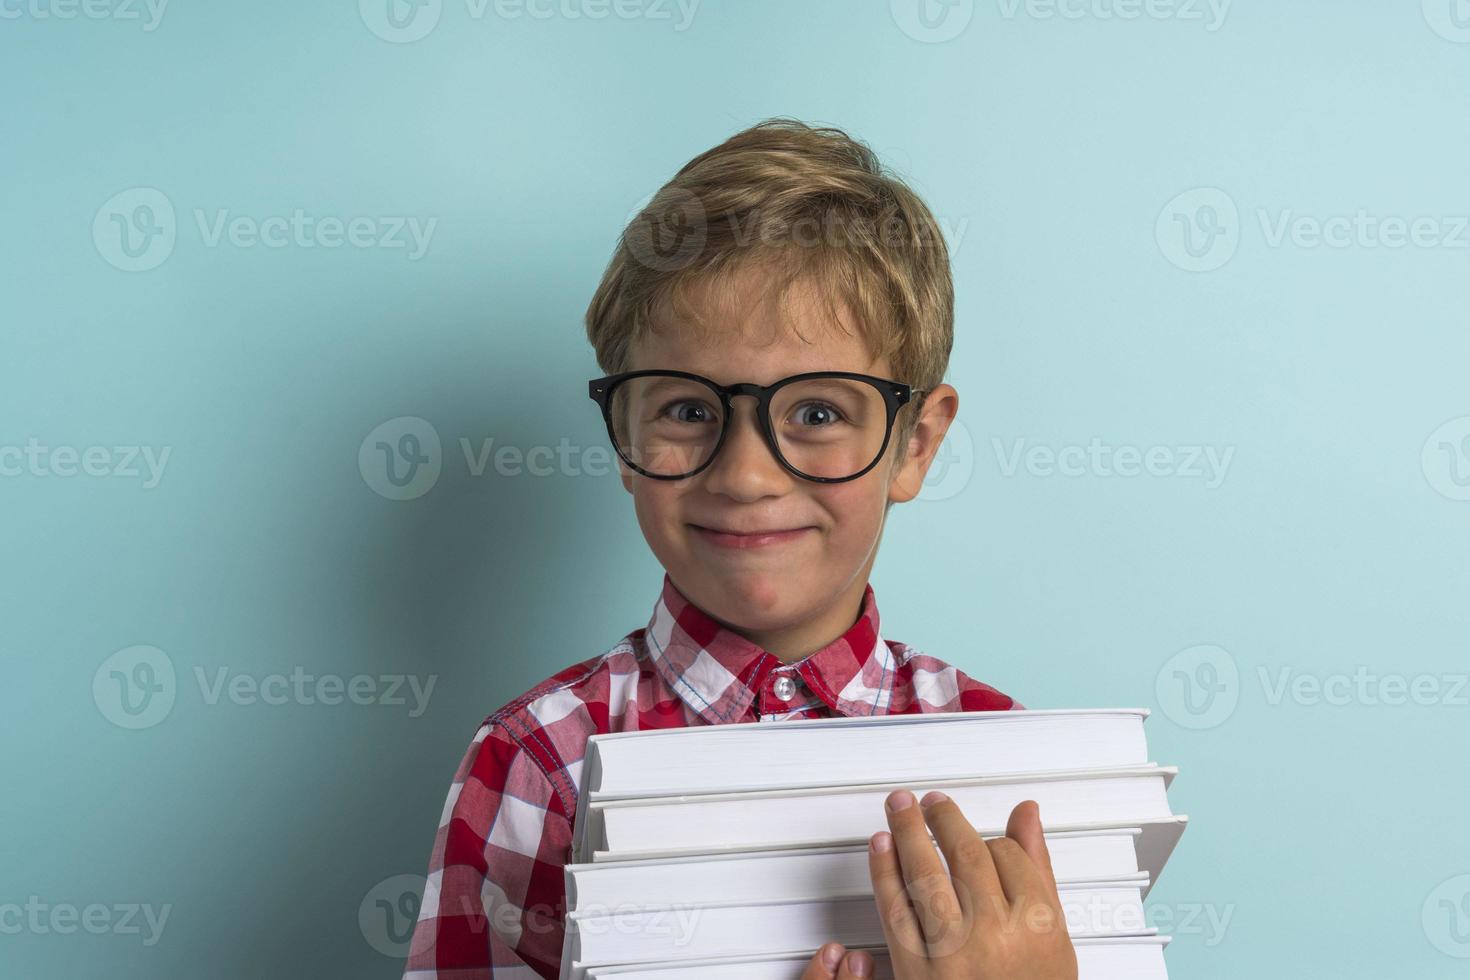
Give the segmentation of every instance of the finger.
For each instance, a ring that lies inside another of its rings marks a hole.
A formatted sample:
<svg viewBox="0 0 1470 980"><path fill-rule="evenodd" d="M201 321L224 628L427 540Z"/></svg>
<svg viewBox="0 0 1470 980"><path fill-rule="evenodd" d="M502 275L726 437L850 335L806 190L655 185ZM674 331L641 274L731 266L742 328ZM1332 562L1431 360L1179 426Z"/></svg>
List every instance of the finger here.
<svg viewBox="0 0 1470 980"><path fill-rule="evenodd" d="M1055 898L1057 890L1054 873L1039 814L1039 804L1031 800L1026 800L1017 805L1010 814L1006 835L1017 842L1037 866L1049 893Z"/></svg>
<svg viewBox="0 0 1470 980"><path fill-rule="evenodd" d="M874 897L887 946L893 962L895 977L918 975L927 959L927 948L919 921L910 901L905 880L891 833L884 831L872 835L869 848L870 875L873 885Z"/></svg>
<svg viewBox="0 0 1470 980"><path fill-rule="evenodd" d="M836 971L844 956L845 950L841 944L835 943L829 943L818 949L801 975L800 980L833 980Z"/></svg>
<svg viewBox="0 0 1470 980"><path fill-rule="evenodd" d="M1031 855L1013 837L1007 836L988 841L1014 920L1023 924L1028 931L1037 936L1067 939L1067 927L1066 916L1054 885L1049 885Z"/></svg>
<svg viewBox="0 0 1470 980"><path fill-rule="evenodd" d="M1021 845L1009 836L988 839L987 844L994 862L1007 903L1011 906L1026 905L1039 899L1045 903L1050 903L1040 871Z"/></svg>
<svg viewBox="0 0 1470 980"><path fill-rule="evenodd" d="M1004 895L991 854L983 839L964 815L958 804L941 792L927 793L921 803L925 818L943 852L963 914L967 918L1004 913Z"/></svg>
<svg viewBox="0 0 1470 980"><path fill-rule="evenodd" d="M870 953L860 950L849 952L843 959L836 980L863 980L863 978L871 978L874 974L874 959Z"/></svg>
<svg viewBox="0 0 1470 980"><path fill-rule="evenodd" d="M905 789L889 794L886 803L887 816L907 891L925 938L927 951L932 954L934 945L951 936L962 925L963 915L950 876L944 867L929 833L924 817L912 793Z"/></svg>

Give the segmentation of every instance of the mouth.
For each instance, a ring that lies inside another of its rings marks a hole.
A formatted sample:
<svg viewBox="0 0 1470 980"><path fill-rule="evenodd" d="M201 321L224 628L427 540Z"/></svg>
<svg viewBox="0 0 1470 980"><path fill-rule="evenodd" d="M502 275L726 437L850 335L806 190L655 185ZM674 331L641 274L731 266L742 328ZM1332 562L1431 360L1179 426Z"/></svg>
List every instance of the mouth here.
<svg viewBox="0 0 1470 980"><path fill-rule="evenodd" d="M787 529L760 530L745 532L707 527L695 524L690 524L701 539L717 547L733 549L751 549L772 547L796 541L816 529L810 526Z"/></svg>

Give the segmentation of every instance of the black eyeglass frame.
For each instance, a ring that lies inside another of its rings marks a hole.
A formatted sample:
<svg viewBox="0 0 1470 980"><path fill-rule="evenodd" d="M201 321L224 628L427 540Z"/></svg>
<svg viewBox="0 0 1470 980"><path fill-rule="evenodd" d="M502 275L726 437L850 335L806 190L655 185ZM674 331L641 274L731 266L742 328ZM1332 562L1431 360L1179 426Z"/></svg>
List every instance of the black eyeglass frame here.
<svg viewBox="0 0 1470 980"><path fill-rule="evenodd" d="M819 371L792 375L765 386L752 383L721 385L701 375L675 370L649 369L619 373L590 380L588 384L589 397L599 405L614 450L631 469L651 479L680 480L692 478L708 467L718 455L728 435L733 414L731 400L737 395L748 395L757 399L756 412L762 434L773 455L785 470L800 478L817 483L841 483L856 479L867 473L883 458L892 435L894 421L900 408L925 391L904 383L861 373L841 371ZM883 441L873 460L860 471L845 477L819 477L804 473L789 462L781 452L771 424L769 409L774 395L785 386L802 381L830 378L865 382L876 388L884 399L886 411L886 427ZM647 376L675 377L702 383L718 395L723 410L721 431L714 447L704 462L691 471L678 475L658 474L647 471L627 457L619 445L612 416L612 396L617 387L626 381Z"/></svg>

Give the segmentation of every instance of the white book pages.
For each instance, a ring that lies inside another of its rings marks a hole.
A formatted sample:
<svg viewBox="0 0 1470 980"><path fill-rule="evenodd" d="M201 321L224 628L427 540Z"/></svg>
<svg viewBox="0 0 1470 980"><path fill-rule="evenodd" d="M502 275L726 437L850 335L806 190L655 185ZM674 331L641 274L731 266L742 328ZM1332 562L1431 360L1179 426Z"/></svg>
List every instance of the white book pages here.
<svg viewBox="0 0 1470 980"><path fill-rule="evenodd" d="M1148 762L1144 731L1145 709L973 712L797 719L775 723L717 725L599 734L588 739L587 757L582 790L597 799L900 780L934 780L1045 771L1135 766Z"/></svg>
<svg viewBox="0 0 1470 980"><path fill-rule="evenodd" d="M895 784L881 784L595 802L590 804L584 819L585 847L615 852L660 849L757 849L775 844L815 846L846 838L866 840L872 833L887 828L882 803ZM1166 791L1176 769L1149 766L1129 769L1037 774L1019 779L997 778L901 784L919 794L940 788L954 799L971 823L978 827L1004 826L1014 805L1026 799L1037 800L1045 828L1088 822L1135 824L1171 817Z"/></svg>
<svg viewBox="0 0 1470 980"><path fill-rule="evenodd" d="M650 905L673 900L694 904L722 901L754 903L789 898L819 898L872 891L867 844L792 849L731 852L615 862L571 864L565 866L567 905L571 909ZM1113 829L1051 833L1046 838L1054 873L1059 882L1121 880L1140 875L1135 843L1143 831L1136 826Z"/></svg>
<svg viewBox="0 0 1470 980"><path fill-rule="evenodd" d="M675 905L611 914L578 911L567 916L566 925L571 937L566 949L574 961L589 965L762 953L775 954L791 948L814 948L830 940L853 948L884 943L882 924L871 893L816 901L783 901L754 905L726 903L707 905ZM1154 931L1146 925L1142 901L1143 881L1127 883L1077 883L1058 889L1069 934L1073 936L1149 935ZM1016 921L1015 928L1025 928L1024 922Z"/></svg>
<svg viewBox="0 0 1470 980"><path fill-rule="evenodd" d="M1134 766L1148 762L1143 726L1148 709L1128 709L967 712L787 720L779 723L700 726L598 734L589 738L578 778L579 790L574 822L573 861L585 861L596 846L585 841L587 807L593 800L908 780L964 778L1022 772Z"/></svg>
<svg viewBox="0 0 1470 980"><path fill-rule="evenodd" d="M867 837L829 840L821 847L774 844L756 851L741 849L657 849L614 853L606 851L594 851L592 864L566 866L577 868L626 863L677 861L696 861L726 857L737 861L750 854L791 852L798 853L835 848L855 849L865 853ZM1139 821L1136 825L1140 832L1134 843L1138 869L1146 873L1151 883L1157 880L1187 825L1187 815L1174 815L1160 820ZM1085 824L1056 826L1048 829L1048 839L1071 834L1103 833L1115 830L1123 824L1111 823L1089 823ZM1004 835L1004 827L979 827L978 831L986 838ZM575 885L569 882L570 894L575 894ZM1099 874L1090 877L1100 878L1106 876Z"/></svg>
<svg viewBox="0 0 1470 980"><path fill-rule="evenodd" d="M695 960L690 959L654 964L630 964L594 967L571 964L563 966L562 980L728 980L798 980L817 947L774 957L749 955ZM1122 937L1073 940L1079 968L1079 980L1168 980L1163 951L1169 941L1165 936ZM875 967L873 980L895 980L886 946L867 947L874 957Z"/></svg>

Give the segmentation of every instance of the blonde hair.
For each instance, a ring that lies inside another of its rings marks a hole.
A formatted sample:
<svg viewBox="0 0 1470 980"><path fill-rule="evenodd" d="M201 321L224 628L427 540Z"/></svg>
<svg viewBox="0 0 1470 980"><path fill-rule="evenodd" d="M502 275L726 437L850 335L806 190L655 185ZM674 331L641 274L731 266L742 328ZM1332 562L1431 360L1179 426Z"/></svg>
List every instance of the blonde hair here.
<svg viewBox="0 0 1470 980"><path fill-rule="evenodd" d="M948 250L935 218L921 199L881 163L871 149L839 129L814 127L796 120L777 117L748 128L688 162L626 226L586 313L586 330L600 366L607 374L627 370L632 344L671 313L683 329L708 329L692 291L728 288L733 272L755 266L770 274L768 282L783 297L797 281L813 284L832 312L832 324L842 330L834 304L844 300L873 359L889 356L895 379L927 392L943 380L953 341L953 292ZM905 439L918 410L917 405L902 419L898 435Z"/></svg>

